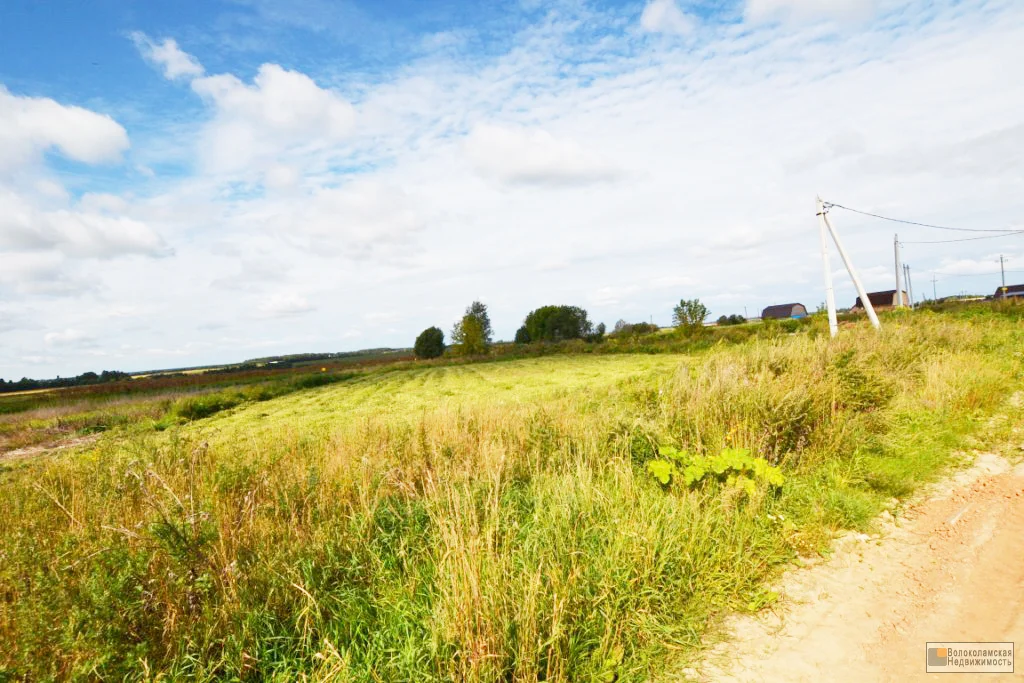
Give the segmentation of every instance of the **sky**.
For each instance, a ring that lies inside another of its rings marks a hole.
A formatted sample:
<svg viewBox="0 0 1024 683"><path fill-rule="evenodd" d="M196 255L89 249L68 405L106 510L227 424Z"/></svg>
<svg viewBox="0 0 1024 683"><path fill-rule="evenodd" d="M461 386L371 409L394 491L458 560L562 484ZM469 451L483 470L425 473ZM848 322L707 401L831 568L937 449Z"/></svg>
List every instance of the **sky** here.
<svg viewBox="0 0 1024 683"><path fill-rule="evenodd" d="M276 354L410 346L420 330L436 324L447 333L471 300L487 303L497 338L511 339L530 309L549 304L582 305L595 323L650 320L666 326L679 299L699 297L716 317L796 300L813 309L825 298L815 198L919 222L983 229L1023 228L1024 184L1024 4L1016 0L649 0L516 0L499 4L445 0L93 0L4 0L0 13L0 377L11 379L221 363ZM934 244L913 243L971 236L889 223L833 208L830 216L868 289L894 289L893 234L899 232L916 296L992 291L1000 284L998 256L1007 257L1007 283L1024 282L1024 236ZM856 293L832 248L838 304L852 306Z"/></svg>

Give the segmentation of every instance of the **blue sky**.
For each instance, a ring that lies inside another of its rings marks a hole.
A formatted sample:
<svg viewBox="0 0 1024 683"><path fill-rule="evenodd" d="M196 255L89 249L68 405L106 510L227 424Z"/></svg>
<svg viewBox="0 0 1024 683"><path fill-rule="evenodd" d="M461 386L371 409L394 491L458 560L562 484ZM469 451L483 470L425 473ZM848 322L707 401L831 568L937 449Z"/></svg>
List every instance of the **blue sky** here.
<svg viewBox="0 0 1024 683"><path fill-rule="evenodd" d="M1024 143L1024 81L1012 77L1014 65L1024 63L1024 6L1012 0L833 0L642 1L532 0L505 3L236 0L229 2L11 2L0 5L0 340L0 377L65 375L100 369L140 369L222 362L277 353L407 345L430 324L448 329L471 299L487 302L499 337L510 338L529 309L552 303L582 305L596 321L651 319L666 325L678 298L701 297L716 317L790 300L816 306L823 298L813 205L815 192L839 203L911 219L972 227L1020 227L1024 163L1014 151ZM1024 252L1016 238L934 245L908 243L949 236L901 227L918 294L928 292L991 291L998 283L998 255L1009 256L1010 278L1024 279ZM833 216L869 288L892 288L892 225L838 212ZM837 272L837 297L848 306L855 296L844 274Z"/></svg>

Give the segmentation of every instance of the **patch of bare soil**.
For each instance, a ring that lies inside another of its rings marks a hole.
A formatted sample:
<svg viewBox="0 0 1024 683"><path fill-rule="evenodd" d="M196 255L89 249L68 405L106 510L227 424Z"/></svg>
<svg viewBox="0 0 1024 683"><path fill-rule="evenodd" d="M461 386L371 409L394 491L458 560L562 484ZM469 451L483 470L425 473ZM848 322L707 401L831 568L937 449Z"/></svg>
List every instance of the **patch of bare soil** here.
<svg viewBox="0 0 1024 683"><path fill-rule="evenodd" d="M1024 465L1015 466L999 455L978 455L973 466L933 489L929 496L910 506L898 520L883 512L880 535L850 534L839 540L829 561L789 572L777 588L783 598L775 612L734 618L729 624L731 639L713 647L701 665L684 673L690 679L700 681L792 682L797 681L908 681L936 679L925 672L925 644L929 641L1015 641L1017 674L954 674L951 680L1024 681Z"/></svg>
<svg viewBox="0 0 1024 683"><path fill-rule="evenodd" d="M28 458L64 450L71 448L85 446L90 444L97 440L101 435L99 434L88 435L76 437L53 443L36 445L5 451L0 450L0 461Z"/></svg>

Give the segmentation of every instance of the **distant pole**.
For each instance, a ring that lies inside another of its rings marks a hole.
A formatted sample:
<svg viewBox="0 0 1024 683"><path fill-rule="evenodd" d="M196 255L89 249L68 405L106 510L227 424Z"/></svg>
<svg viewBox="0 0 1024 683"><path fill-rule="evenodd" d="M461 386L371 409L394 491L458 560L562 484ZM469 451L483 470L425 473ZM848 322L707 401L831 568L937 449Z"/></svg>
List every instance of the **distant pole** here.
<svg viewBox="0 0 1024 683"><path fill-rule="evenodd" d="M838 326L830 263L827 243L824 205L819 195L817 199L817 214L819 218L820 240L826 295L826 303L829 322L830 333L833 338L838 335Z"/></svg>
<svg viewBox="0 0 1024 683"><path fill-rule="evenodd" d="M881 326L873 306L851 261L847 254L837 233L828 218L827 213L823 213L822 218L831 235L833 240L859 295L864 306L869 319L874 327L880 330Z"/></svg>
<svg viewBox="0 0 1024 683"><path fill-rule="evenodd" d="M932 283L933 281L933 300L937 302L937 291L936 286L937 278L933 273Z"/></svg>
<svg viewBox="0 0 1024 683"><path fill-rule="evenodd" d="M908 264L904 264L906 288L907 288L910 306L913 309L915 302L913 291L911 273L911 269Z"/></svg>
<svg viewBox="0 0 1024 683"><path fill-rule="evenodd" d="M747 308L748 307L744 306L744 317L745 319L748 317L747 314Z"/></svg>
<svg viewBox="0 0 1024 683"><path fill-rule="evenodd" d="M1004 263L1005 259L1004 259L1003 255L1000 255L1001 276L1002 286L1005 294L1006 285L1005 280L1005 272Z"/></svg>
<svg viewBox="0 0 1024 683"><path fill-rule="evenodd" d="M902 307L903 303L901 280L901 263L900 259L898 235L894 235L894 251L895 263L896 285L896 307Z"/></svg>

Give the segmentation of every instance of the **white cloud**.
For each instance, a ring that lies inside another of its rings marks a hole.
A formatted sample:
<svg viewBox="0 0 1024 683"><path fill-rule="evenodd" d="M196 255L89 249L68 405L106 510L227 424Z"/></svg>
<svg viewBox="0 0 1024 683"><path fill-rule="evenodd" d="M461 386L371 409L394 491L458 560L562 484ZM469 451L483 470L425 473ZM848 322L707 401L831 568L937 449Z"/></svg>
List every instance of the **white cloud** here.
<svg viewBox="0 0 1024 683"><path fill-rule="evenodd" d="M45 334L44 341L47 346L86 345L92 345L95 341L94 337L80 330L69 328L59 332L52 332Z"/></svg>
<svg viewBox="0 0 1024 683"><path fill-rule="evenodd" d="M218 277L211 282L211 286L220 288L236 290L258 290L269 284L278 284L287 279L287 273L281 261L270 257L242 258L239 271Z"/></svg>
<svg viewBox="0 0 1024 683"><path fill-rule="evenodd" d="M144 33L136 31L129 34L142 56L148 61L163 68L165 77L172 80L180 78L193 78L203 75L204 71L203 67L195 57L181 50L174 39L167 38L159 42L154 41Z"/></svg>
<svg viewBox="0 0 1024 683"><path fill-rule="evenodd" d="M281 155L292 153L308 153L338 143L351 133L355 122L355 109L340 94L318 86L314 80L302 73L287 70L275 64L263 64L250 86L229 73L194 79L192 89L214 107L216 116L203 135L201 153L209 169L216 173L237 173L251 169L253 165L279 167Z"/></svg>
<svg viewBox="0 0 1024 683"><path fill-rule="evenodd" d="M369 323L377 325L398 322L403 318L403 313L391 311L387 312L376 311L365 314L362 318Z"/></svg>
<svg viewBox="0 0 1024 683"><path fill-rule="evenodd" d="M877 9L879 0L747 0L745 12L747 18L755 22L776 19L810 20L824 18L858 20L870 17Z"/></svg>
<svg viewBox="0 0 1024 683"><path fill-rule="evenodd" d="M123 200L107 195L87 195L76 207L51 210L42 210L26 198L0 186L0 246L17 250L42 250L53 249L74 257L111 258L128 254L163 256L170 254L171 250L161 237L146 224L125 216L109 213L103 209L124 209Z"/></svg>
<svg viewBox="0 0 1024 683"><path fill-rule="evenodd" d="M466 141L466 152L477 171L486 177L511 185L542 185L555 186L580 185L610 180L616 177L616 171L600 156L572 140L556 138L545 130L485 124L480 124L472 130Z"/></svg>
<svg viewBox="0 0 1024 683"><path fill-rule="evenodd" d="M42 153L54 149L73 160L91 164L117 161L129 146L128 136L124 128L110 117L76 106L62 105L49 98L16 96L0 84L0 174L40 160Z"/></svg>
<svg viewBox="0 0 1024 683"><path fill-rule="evenodd" d="M70 296L85 293L95 288L96 282L83 279L61 255L53 252L20 252L0 250L0 293L9 290L23 296L23 300L30 298L38 302L41 296Z"/></svg>
<svg viewBox="0 0 1024 683"><path fill-rule="evenodd" d="M341 187L317 189L308 196L280 202L271 202L244 220L259 220L276 231L289 243L309 253L325 256L335 256L342 254L361 259L383 252L391 253L408 249L413 235L423 229L426 223L414 197L399 187L374 181L357 180Z"/></svg>
<svg viewBox="0 0 1024 683"><path fill-rule="evenodd" d="M295 293L284 293L273 295L259 305L259 312L266 317L287 317L299 315L314 310L314 306L303 296Z"/></svg>
<svg viewBox="0 0 1024 683"><path fill-rule="evenodd" d="M610 286L602 287L592 294L590 298L592 303L601 306L608 306L618 304L632 294L639 290L638 285L628 285L624 286Z"/></svg>
<svg viewBox="0 0 1024 683"><path fill-rule="evenodd" d="M646 31L653 33L663 33L679 35L690 35L695 29L695 20L680 9L674 0L650 0L643 10L640 21L641 27Z"/></svg>
<svg viewBox="0 0 1024 683"><path fill-rule="evenodd" d="M1001 254L1006 261L1008 267L1012 268L1011 264L1015 261L1019 262L1019 258L1014 251L1001 253L990 254L980 258L951 258L943 259L933 273L938 276L949 275L963 276L984 275L995 275L999 274L1000 264L999 258Z"/></svg>

